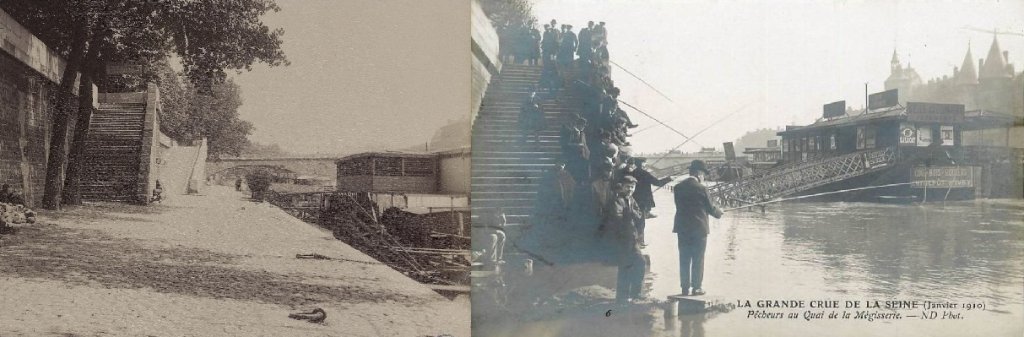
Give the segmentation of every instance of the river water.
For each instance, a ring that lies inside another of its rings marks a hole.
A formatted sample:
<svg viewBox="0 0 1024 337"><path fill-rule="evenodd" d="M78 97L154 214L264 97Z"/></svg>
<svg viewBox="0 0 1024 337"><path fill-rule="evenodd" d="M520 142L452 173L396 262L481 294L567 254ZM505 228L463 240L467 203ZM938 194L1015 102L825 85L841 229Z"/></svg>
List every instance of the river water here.
<svg viewBox="0 0 1024 337"><path fill-rule="evenodd" d="M955 203L916 205L895 205L868 203L781 203L771 205L764 211L735 210L712 222L707 246L704 286L709 296L737 306L750 299L752 308L740 307L712 317L681 317L681 321L656 323L651 330L637 335L697 336L784 336L805 335L854 336L877 335L921 336L1024 336L1024 200L981 200ZM658 218L647 220L648 253L651 258L651 298L660 299L680 292L676 238L671 232L673 209L672 194L666 189L656 192ZM907 310L867 308L867 301L877 301L884 307L885 301L956 302L958 309L937 309L937 319L920 318L929 311L919 307ZM862 310L883 313L900 313L903 319L842 319L843 310L853 315ZM757 308L757 300L805 301L802 309ZM751 310L800 314L798 319L749 318ZM810 301L839 301L839 308L809 309ZM805 311L824 313L825 319L804 319ZM963 303L982 304L984 309L965 310ZM960 319L942 319L943 312L959 313ZM846 301L860 303L860 308L846 308ZM826 318L834 310L840 318Z"/></svg>

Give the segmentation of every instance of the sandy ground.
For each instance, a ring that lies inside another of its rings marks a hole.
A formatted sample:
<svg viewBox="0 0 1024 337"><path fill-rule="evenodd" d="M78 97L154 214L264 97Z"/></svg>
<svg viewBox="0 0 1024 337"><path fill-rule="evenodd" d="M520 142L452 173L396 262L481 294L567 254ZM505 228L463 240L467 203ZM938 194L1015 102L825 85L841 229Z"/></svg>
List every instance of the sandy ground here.
<svg viewBox="0 0 1024 337"><path fill-rule="evenodd" d="M0 236L0 336L436 336L440 335L469 336L470 314L468 298L449 300L332 237L330 233L295 219L268 204L253 203L227 187L210 187L204 196L169 196L162 204L146 207L115 204L93 204L69 210L41 214L39 224L19 226L16 234ZM322 325L287 318L289 313L322 307L329 315ZM334 260L299 260L295 254L314 253L329 256Z"/></svg>

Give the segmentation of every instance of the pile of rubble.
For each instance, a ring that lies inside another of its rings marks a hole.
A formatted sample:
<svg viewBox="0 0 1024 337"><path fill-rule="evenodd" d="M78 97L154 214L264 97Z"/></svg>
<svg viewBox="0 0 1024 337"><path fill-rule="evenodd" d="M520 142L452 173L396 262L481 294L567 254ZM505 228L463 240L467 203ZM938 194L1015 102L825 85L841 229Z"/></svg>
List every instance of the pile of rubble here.
<svg viewBox="0 0 1024 337"><path fill-rule="evenodd" d="M324 210L320 215L319 224L333 231L334 236L375 259L394 268L412 278L424 283L445 284L468 282L469 259L455 251L469 248L468 236L464 239L451 234L440 232L434 216L413 214L395 209L390 209L378 215L375 210L377 206L370 201L362 198L349 198L341 196L330 196L330 208Z"/></svg>
<svg viewBox="0 0 1024 337"><path fill-rule="evenodd" d="M12 224L31 223L35 223L35 212L20 204L13 204L0 202L0 233L9 231Z"/></svg>

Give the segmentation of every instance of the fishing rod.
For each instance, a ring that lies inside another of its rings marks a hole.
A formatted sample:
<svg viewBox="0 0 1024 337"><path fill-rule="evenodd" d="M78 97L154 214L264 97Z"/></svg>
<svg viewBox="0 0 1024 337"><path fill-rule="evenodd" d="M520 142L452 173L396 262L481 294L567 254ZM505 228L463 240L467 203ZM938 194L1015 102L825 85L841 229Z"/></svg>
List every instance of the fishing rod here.
<svg viewBox="0 0 1024 337"><path fill-rule="evenodd" d="M913 183L895 183L891 184L854 188L835 191L824 192L796 197L776 199L762 202L754 203L742 206L723 209L722 212L745 208L787 201L802 199L819 196L855 191L898 186L909 185Z"/></svg>
<svg viewBox="0 0 1024 337"><path fill-rule="evenodd" d="M729 117L745 109L750 106L754 102L750 102L729 114L721 118L710 125L701 130L693 136L695 137L701 134L722 121L726 120ZM665 158L677 149L681 147L690 141L690 139L688 139L681 143L672 149L668 151L662 156L650 164L650 166L660 161ZM664 185L660 186L651 192L655 192L668 185L668 182Z"/></svg>
<svg viewBox="0 0 1024 337"><path fill-rule="evenodd" d="M704 128L694 135L695 137L710 129L712 127L725 120L733 115L742 111L748 107L752 104L752 102L746 104L738 109L729 114L726 115ZM655 164L665 158L677 149L688 143L692 138L687 138L686 140L670 150L666 152L666 154L660 157L656 160L649 165Z"/></svg>
<svg viewBox="0 0 1024 337"><path fill-rule="evenodd" d="M679 131L658 119L645 112L634 106L624 101L616 99L618 102L622 103L627 106L649 118L662 125L683 137L688 139L692 138L687 136L680 131ZM576 80L576 82L585 86L593 89L594 87L580 80Z"/></svg>
<svg viewBox="0 0 1024 337"><path fill-rule="evenodd" d="M666 123L656 118L634 106L626 102L621 100L617 100L617 101L638 112L655 121L669 129L674 132L685 138L689 141L693 137L689 137L682 133L681 131L677 130Z"/></svg>
<svg viewBox="0 0 1024 337"><path fill-rule="evenodd" d="M655 124L637 130L630 133L631 135L635 135L639 133L641 133L660 126L661 125ZM675 118L664 121L667 123L670 122L674 120L674 119Z"/></svg>
<svg viewBox="0 0 1024 337"><path fill-rule="evenodd" d="M634 74L627 69L613 61L609 60L610 63L621 69L630 75L638 80L670 102L675 103L673 100L666 95L638 76Z"/></svg>

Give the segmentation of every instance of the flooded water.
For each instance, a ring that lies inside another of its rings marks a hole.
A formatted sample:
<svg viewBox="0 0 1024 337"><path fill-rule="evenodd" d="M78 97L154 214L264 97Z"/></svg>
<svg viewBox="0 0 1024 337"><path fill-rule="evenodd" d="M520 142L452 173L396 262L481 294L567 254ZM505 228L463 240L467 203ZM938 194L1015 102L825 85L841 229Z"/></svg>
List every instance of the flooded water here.
<svg viewBox="0 0 1024 337"><path fill-rule="evenodd" d="M892 205L868 203L783 203L770 205L763 215L760 210L728 212L721 220L712 220L706 255L704 288L710 296L735 305L749 299L754 307L737 309L706 319L685 318L680 322L658 323L648 335L691 336L889 335L908 336L1024 336L1024 200L980 200L959 203L916 205ZM647 233L653 278L651 297L658 299L680 292L676 236L671 231L674 210L671 192L663 190L656 193L658 218L648 220ZM928 311L921 308L907 310L867 309L864 301L883 301L956 302L960 319L941 319L944 309L936 309L939 317L933 320L920 317ZM861 310L901 314L902 319L827 319L831 311L854 313ZM807 303L803 309L757 308L757 300L795 300ZM799 319L768 319L748 318L750 311L799 313ZM840 307L835 309L811 309L805 307L816 300L839 301ZM825 312L825 319L804 319L804 311ZM846 300L861 303L860 309L845 309ZM964 303L980 304L985 308L969 310L962 307Z"/></svg>

